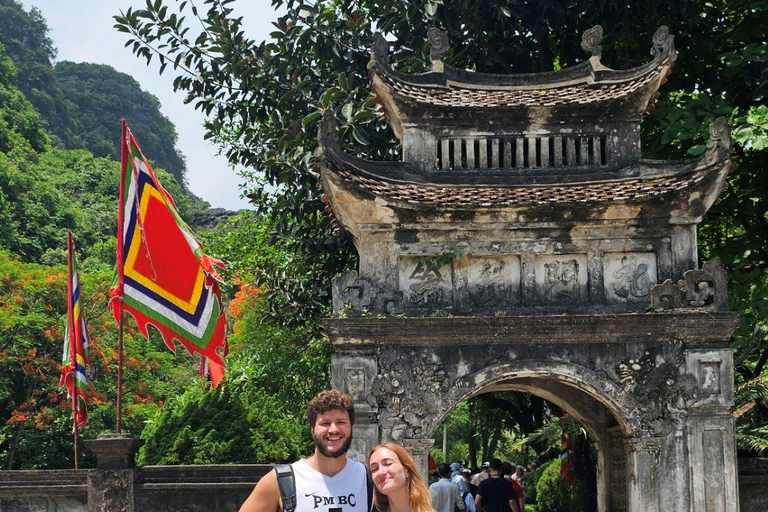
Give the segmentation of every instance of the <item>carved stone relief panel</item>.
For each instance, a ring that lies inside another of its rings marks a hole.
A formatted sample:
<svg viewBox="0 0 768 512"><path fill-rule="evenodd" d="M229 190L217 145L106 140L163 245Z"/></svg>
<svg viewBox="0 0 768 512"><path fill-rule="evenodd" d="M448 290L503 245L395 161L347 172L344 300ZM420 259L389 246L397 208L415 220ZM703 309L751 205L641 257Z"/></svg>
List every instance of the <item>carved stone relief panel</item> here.
<svg viewBox="0 0 768 512"><path fill-rule="evenodd" d="M676 341L654 349L646 350L641 357L625 359L615 366L615 371L623 389L629 393L636 401L633 422L639 426L638 433L641 437L667 435L673 430L682 430L689 407L698 399L700 392L699 382L695 375L686 371L690 365L690 356L687 365L681 342Z"/></svg>
<svg viewBox="0 0 768 512"><path fill-rule="evenodd" d="M657 265L655 253L606 253L603 258L604 278L604 290L606 302L612 304L634 302L649 302L651 290L657 283Z"/></svg>
<svg viewBox="0 0 768 512"><path fill-rule="evenodd" d="M520 259L516 256L469 256L467 270L469 294L473 306L484 309L489 308L502 308L508 306L515 306L520 304Z"/></svg>
<svg viewBox="0 0 768 512"><path fill-rule="evenodd" d="M345 371L345 390L355 401L365 397L365 369L361 367L348 367L344 369Z"/></svg>
<svg viewBox="0 0 768 512"><path fill-rule="evenodd" d="M432 309L451 306L453 301L453 275L452 262L446 262L442 257L418 256L407 255L399 257L399 286L403 293L404 308L409 309Z"/></svg>
<svg viewBox="0 0 768 512"><path fill-rule="evenodd" d="M709 395L716 395L721 393L720 374L720 367L721 365L719 361L714 361L710 362L700 361L700 371L701 389L702 393Z"/></svg>
<svg viewBox="0 0 768 512"><path fill-rule="evenodd" d="M718 405L724 407L731 407L733 396L732 380L727 376L731 373L732 355L728 349L719 350L688 350L687 363L689 372L696 376L700 391L696 406L709 406Z"/></svg>
<svg viewBox="0 0 768 512"><path fill-rule="evenodd" d="M546 305L563 306L582 305L588 303L588 285L587 256L583 254L573 254L569 255L540 255L535 258L535 281L540 302Z"/></svg>

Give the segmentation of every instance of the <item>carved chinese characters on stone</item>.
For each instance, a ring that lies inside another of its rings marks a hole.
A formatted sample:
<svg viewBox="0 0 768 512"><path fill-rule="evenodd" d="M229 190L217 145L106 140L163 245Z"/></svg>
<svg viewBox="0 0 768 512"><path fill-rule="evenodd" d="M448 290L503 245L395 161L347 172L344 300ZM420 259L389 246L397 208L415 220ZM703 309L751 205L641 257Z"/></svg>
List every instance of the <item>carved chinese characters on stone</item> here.
<svg viewBox="0 0 768 512"><path fill-rule="evenodd" d="M518 257L512 256L499 257L487 256L469 256L468 261L468 267L467 272L470 297L474 306L482 308L499 308L511 305L518 305L520 301L520 262Z"/></svg>
<svg viewBox="0 0 768 512"><path fill-rule="evenodd" d="M403 292L405 302L407 307L414 308L428 308L450 306L452 302L453 281L452 276L452 266L450 261L446 262L441 258L409 256L400 257L399 270L400 288Z"/></svg>
<svg viewBox="0 0 768 512"><path fill-rule="evenodd" d="M575 305L587 303L587 272L586 255L557 255L555 256L540 256L536 258L535 269L536 284L540 300L546 305Z"/></svg>
<svg viewBox="0 0 768 512"><path fill-rule="evenodd" d="M648 302L652 288L656 285L657 280L656 269L656 257L654 253L606 253L603 258L604 274L604 286L606 301L610 303L643 302Z"/></svg>

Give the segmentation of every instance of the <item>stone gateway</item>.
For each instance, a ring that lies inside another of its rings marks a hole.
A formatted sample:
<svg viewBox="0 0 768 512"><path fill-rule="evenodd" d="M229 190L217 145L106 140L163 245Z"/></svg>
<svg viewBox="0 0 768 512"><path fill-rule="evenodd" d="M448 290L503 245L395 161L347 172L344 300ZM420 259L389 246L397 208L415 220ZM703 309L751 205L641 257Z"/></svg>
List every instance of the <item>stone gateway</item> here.
<svg viewBox="0 0 768 512"><path fill-rule="evenodd" d="M357 423L353 451L363 458L370 447L389 439L406 445L425 464L435 428L458 403L477 394L503 390L531 392L560 406L586 428L597 449L598 511L661 511L736 512L738 508L734 427L729 411L733 401L733 363L729 340L740 316L727 310L726 274L719 261L698 264L696 227L725 187L730 165L730 133L722 118L712 125L707 151L698 159L682 161L642 161L639 125L676 61L673 35L663 26L653 35L651 62L631 70L612 70L601 63L601 27L585 32L582 47L591 57L582 64L556 72L515 76L475 73L451 67L440 60L449 42L437 28L430 31L432 71L419 75L402 74L389 66L387 40L375 37L368 72L382 112L402 144L402 162L371 162L344 153L339 146L336 122L329 110L323 118L316 157L328 210L359 251L359 270L337 278L333 285L334 317L324 323L334 346L333 385L351 394L356 402Z"/></svg>

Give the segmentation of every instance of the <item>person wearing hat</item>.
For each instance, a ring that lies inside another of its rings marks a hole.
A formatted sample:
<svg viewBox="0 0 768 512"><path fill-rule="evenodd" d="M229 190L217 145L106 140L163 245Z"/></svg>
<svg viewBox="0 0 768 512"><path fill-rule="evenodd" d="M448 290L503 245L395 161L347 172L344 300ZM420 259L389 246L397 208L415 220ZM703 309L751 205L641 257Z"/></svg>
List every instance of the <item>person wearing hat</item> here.
<svg viewBox="0 0 768 512"><path fill-rule="evenodd" d="M471 476L471 470L467 468L462 468L461 475L464 481L468 486L470 490L467 492L461 493L461 496L465 503L467 512L476 512L476 509L474 501L475 496L477 491L477 487L471 484L470 480Z"/></svg>
<svg viewBox="0 0 768 512"><path fill-rule="evenodd" d="M482 465L482 470L473 476L471 482L474 486L479 486L481 482L489 477L489 472L490 462L485 460Z"/></svg>
<svg viewBox="0 0 768 512"><path fill-rule="evenodd" d="M470 492L469 485L465 481L461 474L461 465L459 462L455 462L450 465L451 473L451 481L457 485L462 496L466 493Z"/></svg>

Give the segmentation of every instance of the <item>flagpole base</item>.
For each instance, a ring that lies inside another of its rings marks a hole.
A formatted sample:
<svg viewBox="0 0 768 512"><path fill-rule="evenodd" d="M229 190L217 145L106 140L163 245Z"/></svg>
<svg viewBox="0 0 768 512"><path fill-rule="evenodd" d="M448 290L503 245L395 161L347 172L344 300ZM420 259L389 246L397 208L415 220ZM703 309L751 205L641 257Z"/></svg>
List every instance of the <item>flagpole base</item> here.
<svg viewBox="0 0 768 512"><path fill-rule="evenodd" d="M96 439L84 441L85 446L93 452L97 457L97 469L127 469L135 467L135 456L140 447L146 442L128 433L107 433L105 434L100 434Z"/></svg>

